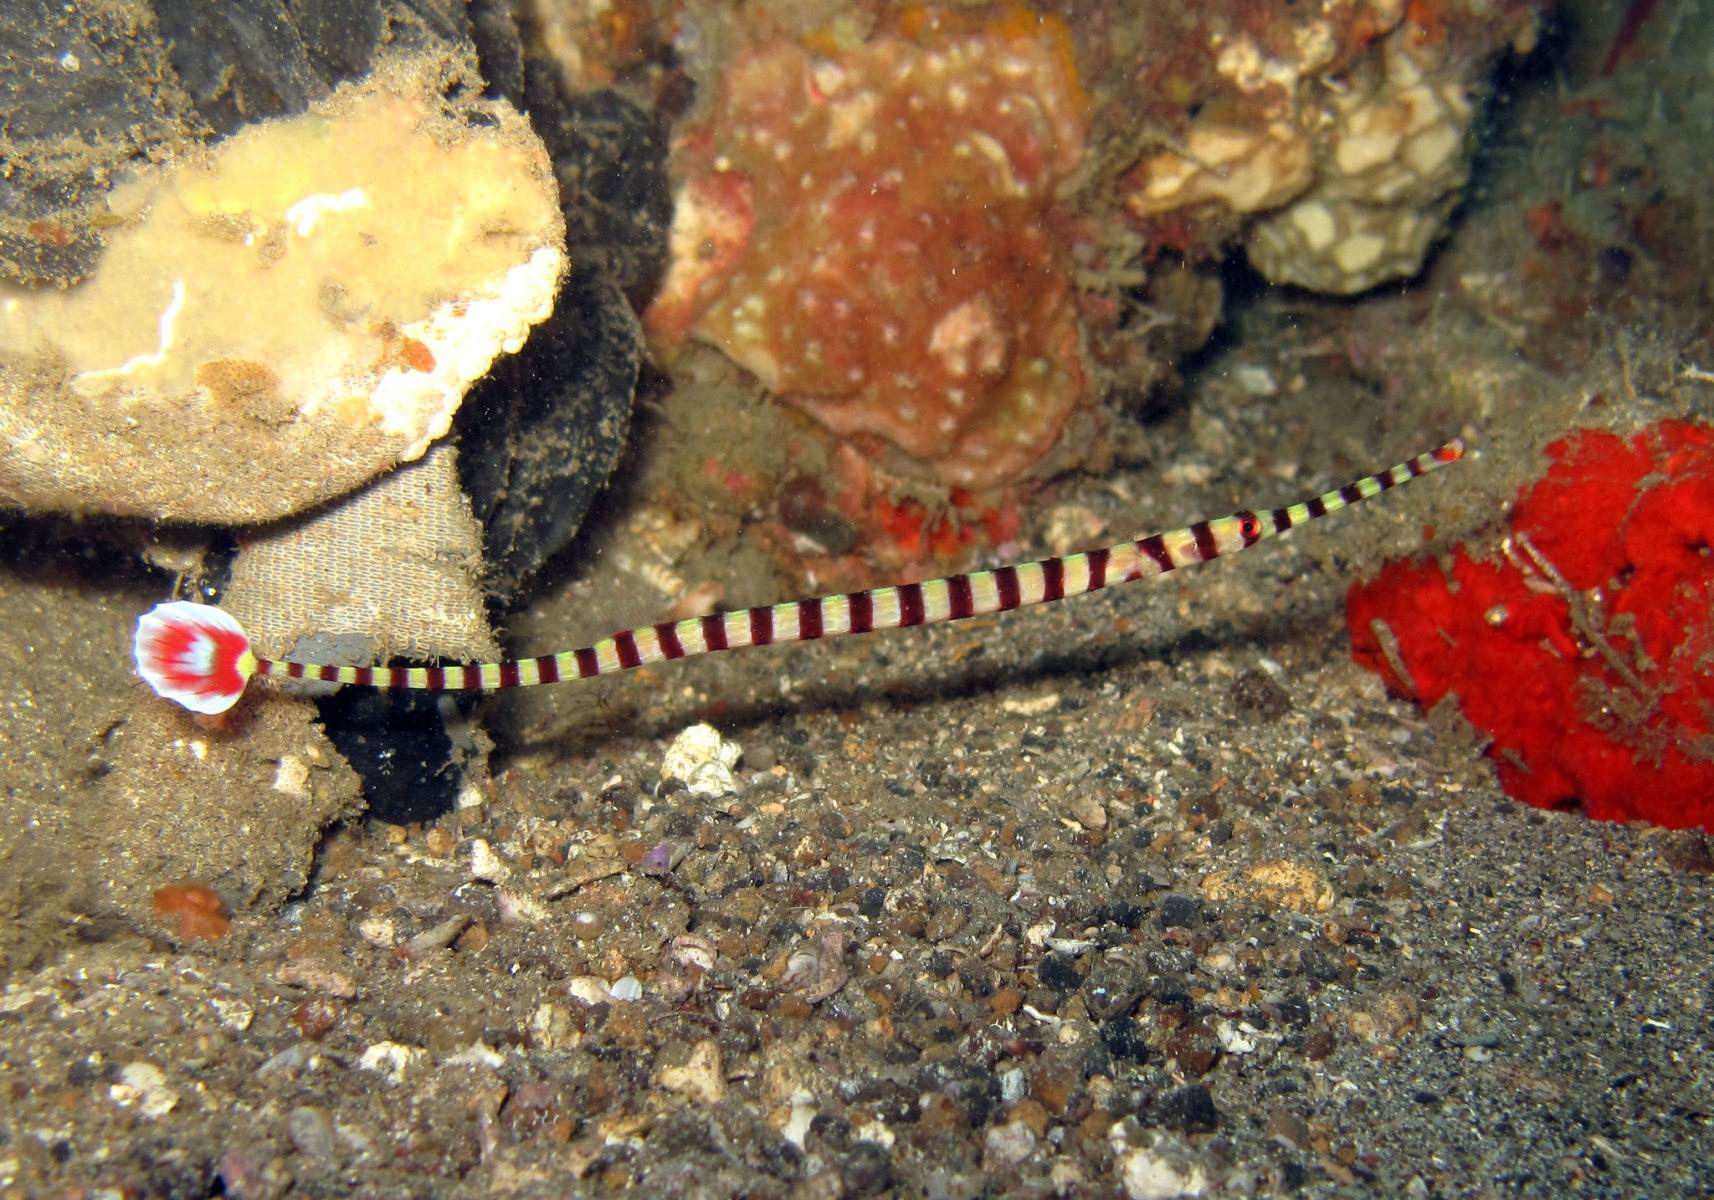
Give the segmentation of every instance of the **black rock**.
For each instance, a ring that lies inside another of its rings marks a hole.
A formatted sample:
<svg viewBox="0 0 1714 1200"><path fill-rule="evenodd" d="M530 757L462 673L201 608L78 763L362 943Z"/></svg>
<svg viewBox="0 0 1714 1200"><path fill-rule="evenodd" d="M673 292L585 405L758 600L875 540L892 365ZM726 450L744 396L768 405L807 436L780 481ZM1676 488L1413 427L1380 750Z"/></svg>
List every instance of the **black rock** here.
<svg viewBox="0 0 1714 1200"><path fill-rule="evenodd" d="M1043 985L1062 993L1073 991L1082 984L1082 979L1077 970L1075 958L1068 954L1056 952L1045 956L1038 968L1037 974Z"/></svg>
<svg viewBox="0 0 1714 1200"><path fill-rule="evenodd" d="M453 810L461 773L453 768L453 746L436 695L423 692L388 692L375 689L346 687L315 700L329 740L359 775L371 819L396 824L431 821Z"/></svg>
<svg viewBox="0 0 1714 1200"><path fill-rule="evenodd" d="M890 1159L886 1149L872 1141L863 1140L857 1143L846 1157L842 1172L843 1181L848 1194L854 1196L874 1195L887 1188L892 1182Z"/></svg>
<svg viewBox="0 0 1714 1200"><path fill-rule="evenodd" d="M0 122L4 130L5 170L0 182L0 277L31 285L70 286L91 272L102 250L102 223L111 215L105 202L111 176L127 164L174 152L207 133L184 89L176 81L165 43L141 25L135 12L117 6L48 4L47 0L12 0L0 6Z"/></svg>
<svg viewBox="0 0 1714 1200"><path fill-rule="evenodd" d="M1164 928L1188 926L1194 922L1198 914L1197 904L1191 898L1180 894L1169 894L1162 902L1159 915L1160 924Z"/></svg>
<svg viewBox="0 0 1714 1200"><path fill-rule="evenodd" d="M1212 1132L1218 1127L1219 1114L1207 1088L1193 1083L1176 1088L1164 1095L1159 1101L1156 1112L1161 1125L1191 1134Z"/></svg>
<svg viewBox="0 0 1714 1200"><path fill-rule="evenodd" d="M1291 709L1290 694L1266 672L1258 669L1250 669L1241 674L1235 681L1232 688L1233 705L1239 716L1260 723L1275 723Z"/></svg>
<svg viewBox="0 0 1714 1200"><path fill-rule="evenodd" d="M300 114L342 81L366 75L386 23L388 5L372 0L298 0L288 5L272 0L227 0L215 5L201 0L156 0L154 6L162 35L169 44L172 63L202 118L219 133L229 134L257 120Z"/></svg>
<svg viewBox="0 0 1714 1200"><path fill-rule="evenodd" d="M1141 1064L1147 1060L1147 1046L1145 1038L1132 1020L1125 1018L1108 1022L1101 1029L1103 1043L1113 1058Z"/></svg>
<svg viewBox="0 0 1714 1200"><path fill-rule="evenodd" d="M595 495L604 486L625 445L642 346L638 321L616 282L598 265L576 264L549 319L536 327L520 353L500 358L490 373L467 394L456 419L460 478L484 531L489 591L509 601L552 555L573 540Z"/></svg>
<svg viewBox="0 0 1714 1200"><path fill-rule="evenodd" d="M1096 911L1096 924L1112 923L1128 930L1134 930L1141 924L1144 914L1140 906L1127 901L1115 900L1103 904Z"/></svg>
<svg viewBox="0 0 1714 1200"><path fill-rule="evenodd" d="M642 307L666 265L673 198L667 173L668 140L661 120L611 91L596 91L556 100L535 82L540 77L532 70L525 108L537 133L547 145L560 185L569 246L578 263L599 264L637 306Z"/></svg>

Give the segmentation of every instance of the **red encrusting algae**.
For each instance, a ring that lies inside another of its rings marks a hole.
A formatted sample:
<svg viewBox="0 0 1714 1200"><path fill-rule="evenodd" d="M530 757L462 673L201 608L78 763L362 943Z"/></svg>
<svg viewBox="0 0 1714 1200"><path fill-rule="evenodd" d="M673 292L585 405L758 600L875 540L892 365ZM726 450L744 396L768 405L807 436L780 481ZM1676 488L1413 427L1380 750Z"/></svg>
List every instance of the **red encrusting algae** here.
<svg viewBox="0 0 1714 1200"><path fill-rule="evenodd" d="M1553 464L1545 478L1521 493L1501 555L1477 561L1460 546L1444 564L1393 562L1372 582L1351 587L1347 612L1356 660L1426 707L1454 694L1467 719L1494 739L1489 751L1508 795L1540 807L1578 806L1591 818L1621 821L1639 818L1674 829L1714 823L1714 505L1714 428L1666 420L1627 441L1608 432L1581 432L1548 448Z"/></svg>

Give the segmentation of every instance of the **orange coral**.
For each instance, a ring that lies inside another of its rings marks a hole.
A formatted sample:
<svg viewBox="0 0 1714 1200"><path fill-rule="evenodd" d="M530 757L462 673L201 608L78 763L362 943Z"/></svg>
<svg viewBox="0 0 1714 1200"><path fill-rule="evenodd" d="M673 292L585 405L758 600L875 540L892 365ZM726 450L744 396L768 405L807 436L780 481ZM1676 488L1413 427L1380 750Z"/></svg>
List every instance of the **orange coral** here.
<svg viewBox="0 0 1714 1200"><path fill-rule="evenodd" d="M679 151L688 179L679 194L671 271L646 320L657 342L670 346L689 332L718 346L774 390L878 459L963 487L984 488L1016 479L1053 447L1084 396L1077 317L1052 194L1083 155L1083 121L1062 33L1012 19L981 32L936 35L925 45L888 35L819 56L782 39L753 47L728 71L708 125L689 134Z"/></svg>
<svg viewBox="0 0 1714 1200"><path fill-rule="evenodd" d="M225 901L212 887L192 881L185 881L160 888L153 893L153 907L156 915L164 921L170 917L177 917L178 934L181 939L217 941L231 933L231 924Z"/></svg>

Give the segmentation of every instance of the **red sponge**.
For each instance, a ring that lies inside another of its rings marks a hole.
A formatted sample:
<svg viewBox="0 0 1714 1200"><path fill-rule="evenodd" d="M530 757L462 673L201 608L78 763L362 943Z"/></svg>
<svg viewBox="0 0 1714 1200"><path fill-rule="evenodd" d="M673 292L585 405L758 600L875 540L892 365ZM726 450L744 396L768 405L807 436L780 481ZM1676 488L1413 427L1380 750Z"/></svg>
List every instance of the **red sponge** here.
<svg viewBox="0 0 1714 1200"><path fill-rule="evenodd" d="M1540 807L1580 806L1592 818L1622 821L1640 818L1673 828L1714 825L1714 495L1714 430L1702 425L1666 420L1628 441L1606 432L1583 432L1551 446L1548 476L1520 494L1503 554L1481 562L1456 549L1448 566L1390 563L1372 583L1353 585L1347 605L1355 659L1427 707L1454 693L1468 719L1494 738L1490 751L1508 795Z"/></svg>

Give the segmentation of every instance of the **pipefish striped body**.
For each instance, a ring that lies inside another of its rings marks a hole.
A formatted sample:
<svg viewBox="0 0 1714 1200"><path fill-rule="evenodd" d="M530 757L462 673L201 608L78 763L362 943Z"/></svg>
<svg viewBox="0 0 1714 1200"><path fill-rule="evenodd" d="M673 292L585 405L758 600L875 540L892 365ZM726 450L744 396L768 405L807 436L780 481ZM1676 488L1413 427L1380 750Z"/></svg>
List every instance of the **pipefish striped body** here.
<svg viewBox="0 0 1714 1200"><path fill-rule="evenodd" d="M607 675L645 665L719 651L949 622L1059 601L1231 555L1460 460L1466 449L1456 438L1437 449L1298 504L1259 513L1247 510L1091 551L915 583L740 610L623 631L588 647L556 654L507 661L436 666L344 666L259 658L239 622L217 607L182 601L164 602L140 617L133 645L138 671L157 693L201 714L221 713L238 701L252 677L299 679L360 686L425 690L501 690Z"/></svg>

